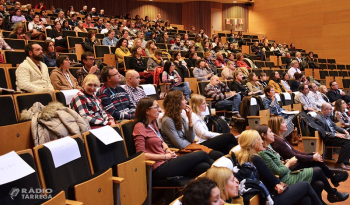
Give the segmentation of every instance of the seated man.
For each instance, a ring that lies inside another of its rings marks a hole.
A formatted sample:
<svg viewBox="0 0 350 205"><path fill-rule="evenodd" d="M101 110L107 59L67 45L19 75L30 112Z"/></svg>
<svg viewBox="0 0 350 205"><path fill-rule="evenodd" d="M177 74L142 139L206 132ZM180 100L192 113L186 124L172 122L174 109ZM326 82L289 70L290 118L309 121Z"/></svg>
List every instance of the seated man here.
<svg viewBox="0 0 350 205"><path fill-rule="evenodd" d="M350 96L346 95L347 94L343 91L340 91L338 87L338 83L336 81L332 81L331 83L330 81L330 89L327 93L327 97L328 97L331 103L339 99L343 99L347 104L350 102Z"/></svg>
<svg viewBox="0 0 350 205"><path fill-rule="evenodd" d="M95 59L94 54L90 52L85 52L81 55L81 59L84 65L81 69L78 70L76 74L77 76L78 83L81 87L84 79L88 74L96 74L101 83L100 69L95 65L94 66Z"/></svg>
<svg viewBox="0 0 350 205"><path fill-rule="evenodd" d="M97 97L101 99L104 108L106 112L113 116L116 121L121 121L127 119L134 119L135 108L134 104L130 100L129 96L123 88L119 85L121 80L121 76L117 69L113 66L107 66L102 69L101 73L101 77L104 83L101 88L97 93Z"/></svg>
<svg viewBox="0 0 350 205"><path fill-rule="evenodd" d="M264 61L265 59L265 54L261 47L258 46L259 43L257 42L255 42L251 49L253 53L254 51L255 53L255 55L259 57L260 57L261 61Z"/></svg>
<svg viewBox="0 0 350 205"><path fill-rule="evenodd" d="M309 88L308 85L304 84L301 84L298 89L299 93L295 96L295 103L301 103L304 111L307 112L311 111L315 112L319 111L319 110L314 102L311 101L308 96L309 92Z"/></svg>
<svg viewBox="0 0 350 205"><path fill-rule="evenodd" d="M53 94L54 89L51 83L49 75L47 66L43 62L43 52L42 48L39 44L35 43L31 43L27 45L26 44L25 49L26 59L22 62L16 70L16 80L17 90L19 91L23 90L31 93L40 92L52 92Z"/></svg>
<svg viewBox="0 0 350 205"><path fill-rule="evenodd" d="M341 146L341 148L338 159L334 167L338 167L348 171L350 171L350 166L346 166L349 164L350 152L350 146L349 133L345 130L344 129L337 126L335 124L330 118L332 114L332 106L328 103L323 103L322 105L321 112L319 112L315 119L315 122L324 128L326 135L323 139L324 143L329 146Z"/></svg>
<svg viewBox="0 0 350 205"><path fill-rule="evenodd" d="M113 30L109 30L106 37L105 38L104 37L102 41L102 45L112 46L116 46L116 44L118 40L115 36L115 31Z"/></svg>
<svg viewBox="0 0 350 205"><path fill-rule="evenodd" d="M321 94L318 90L318 88L316 84L314 83L310 83L308 86L310 91L308 95L308 97L312 103L316 104L316 105L319 109L323 106L321 105L326 102L323 98Z"/></svg>
<svg viewBox="0 0 350 205"><path fill-rule="evenodd" d="M182 50L180 51L184 50L184 47L182 43L181 44L181 40L180 36L176 36L175 41L175 43L171 46L171 50Z"/></svg>
<svg viewBox="0 0 350 205"><path fill-rule="evenodd" d="M100 18L98 20L94 25L95 28L100 29L105 29L106 28L103 24L103 20L104 19Z"/></svg>
<svg viewBox="0 0 350 205"><path fill-rule="evenodd" d="M130 100L133 104L136 108L136 106L140 99L147 96L145 92L142 88L138 87L140 83L140 76L138 72L134 70L128 70L126 74L126 86L124 87L130 98Z"/></svg>
<svg viewBox="0 0 350 205"><path fill-rule="evenodd" d="M299 64L297 60L293 60L291 63L291 67L289 68L288 73L289 76L292 80L294 77L294 75L296 72L301 74L301 72L299 68L298 69L299 65Z"/></svg>
<svg viewBox="0 0 350 205"><path fill-rule="evenodd" d="M234 92L231 92L227 85L223 83L220 81L218 76L214 75L210 80L210 83L205 87L204 92L205 92L205 96L209 98L213 98L212 102L214 107L218 110L232 110L233 115L232 118L240 122L244 122L246 120L240 116L239 112L239 108L241 101L241 95ZM226 99L226 98L230 98L231 99ZM227 94L224 93L227 92Z"/></svg>

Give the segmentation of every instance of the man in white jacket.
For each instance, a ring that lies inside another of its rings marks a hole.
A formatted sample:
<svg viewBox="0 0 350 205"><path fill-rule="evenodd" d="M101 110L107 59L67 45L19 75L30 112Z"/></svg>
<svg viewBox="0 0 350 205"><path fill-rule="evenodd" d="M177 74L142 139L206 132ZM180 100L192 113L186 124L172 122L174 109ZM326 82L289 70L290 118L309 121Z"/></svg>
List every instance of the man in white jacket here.
<svg viewBox="0 0 350 205"><path fill-rule="evenodd" d="M31 93L40 92L49 92L53 93L54 89L51 83L49 75L47 66L43 62L43 53L42 48L39 44L35 43L31 43L25 46L25 50L26 58L19 66L16 70L16 83L18 91L26 91Z"/></svg>

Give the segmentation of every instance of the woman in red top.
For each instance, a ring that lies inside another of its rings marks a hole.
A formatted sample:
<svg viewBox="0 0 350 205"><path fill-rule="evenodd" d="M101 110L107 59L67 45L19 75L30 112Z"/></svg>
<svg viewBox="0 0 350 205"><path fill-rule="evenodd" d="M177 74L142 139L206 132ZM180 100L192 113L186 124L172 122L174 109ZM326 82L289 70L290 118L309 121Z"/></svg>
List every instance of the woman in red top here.
<svg viewBox="0 0 350 205"><path fill-rule="evenodd" d="M167 177L186 176L195 177L205 172L211 166L211 162L208 156L205 152L201 151L191 153L177 157L175 153L169 149L166 143L164 142L157 125L156 120L159 116L160 108L156 100L146 97L141 99L137 105L135 116L136 124L133 131L134 140L136 148L136 152L144 151L146 160L152 160L156 162L152 168L153 172L151 176L155 179L166 179Z"/></svg>
<svg viewBox="0 0 350 205"><path fill-rule="evenodd" d="M236 63L237 67L244 67L248 69L251 69L251 67L247 65L246 61L245 63L243 59L244 57L242 53L237 53L236 56L237 61Z"/></svg>

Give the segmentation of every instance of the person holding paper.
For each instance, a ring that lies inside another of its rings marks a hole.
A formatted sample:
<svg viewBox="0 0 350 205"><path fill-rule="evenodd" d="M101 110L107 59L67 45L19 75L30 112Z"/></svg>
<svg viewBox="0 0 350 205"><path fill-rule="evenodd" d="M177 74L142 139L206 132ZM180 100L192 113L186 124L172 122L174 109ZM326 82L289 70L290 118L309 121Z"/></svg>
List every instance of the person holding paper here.
<svg viewBox="0 0 350 205"><path fill-rule="evenodd" d="M284 120L281 116L274 116L269 119L268 125L272 132L274 136L274 141L270 145L284 160L289 159L295 156L298 160L294 166L289 167L290 170L293 171L305 168L312 167L317 167L321 168L327 178L329 178L334 186L339 186L339 182L346 181L348 177L348 173L345 171L335 173L331 170L323 162L322 156L318 153L307 153L294 149L289 143L282 135L286 130L286 124ZM265 125L261 125L261 128L267 130L268 127ZM266 136L266 133L262 134Z"/></svg>
<svg viewBox="0 0 350 205"><path fill-rule="evenodd" d="M322 202L322 197L321 195L323 190L328 193L327 200L332 203L343 201L349 197L349 193L342 193L337 191L337 189L331 187L324 173L321 168L317 167L311 167L300 169L292 173L291 167L295 166L298 161L298 159L294 156L288 160L283 164L280 159L280 155L274 150L272 148L270 144L274 141L274 134L268 126L264 125L259 125L256 129L261 138L259 141L262 142L262 147L257 154L261 157L268 167L275 175L279 175L280 180L284 183L290 186L305 181L309 183L312 187L317 195L320 201ZM241 143L243 139L239 138L239 142ZM239 159L239 156L236 157ZM240 137L242 137L242 133Z"/></svg>
<svg viewBox="0 0 350 205"><path fill-rule="evenodd" d="M186 154L178 157L175 152L171 151L161 135L158 127L156 121L159 116L160 110L161 110L156 100L152 98L146 97L140 100L136 108L135 117L136 124L133 131L134 143L135 141L136 152L144 151L146 160L152 160L156 162L152 167L152 178L161 180L169 177L182 176L196 177L201 174L211 167L211 160L205 152L201 151Z"/></svg>
<svg viewBox="0 0 350 205"><path fill-rule="evenodd" d="M247 81L246 85L249 89L249 90L253 92L253 94L261 93L263 92L263 88L262 84L258 81L258 78L254 72L251 72L248 76L248 83Z"/></svg>
<svg viewBox="0 0 350 205"><path fill-rule="evenodd" d="M78 84L77 79L71 74L69 70L71 61L70 61L68 56L66 55L60 55L56 60L57 67L51 72L50 76L51 82L55 90L67 90L76 89L81 90L81 88Z"/></svg>
<svg viewBox="0 0 350 205"><path fill-rule="evenodd" d="M246 120L240 116L239 112L239 108L241 101L241 95L236 93L237 92L231 92L227 85L226 84L221 82L218 76L214 75L210 80L210 83L205 87L204 91L206 96L213 99L212 103L214 107L218 110L232 110L232 114L233 114L232 118L240 122L244 122Z"/></svg>
<svg viewBox="0 0 350 205"><path fill-rule="evenodd" d="M190 104L192 111L192 115L193 125L196 137L197 143L203 145L221 152L225 154L228 154L230 150L238 144L238 142L234 135L230 133L217 133L209 131L207 124L204 120L202 113L206 111L207 107L206 101L204 96L197 94L195 94L191 97Z"/></svg>
<svg viewBox="0 0 350 205"><path fill-rule="evenodd" d="M88 74L85 78L83 82L82 90L77 93L73 98L70 104L70 108L75 110L77 112L83 117L86 117L91 126L115 125L113 117L109 114L105 112L101 103L101 100L96 97L94 93L95 93L100 84L97 76L93 74Z"/></svg>
<svg viewBox="0 0 350 205"><path fill-rule="evenodd" d="M102 69L101 73L101 77L104 83L101 88L96 94L101 100L106 112L108 112L113 118L119 122L123 120L134 119L135 106L131 101L129 96L127 92L119 85L121 80L121 75L115 66L107 66Z"/></svg>
<svg viewBox="0 0 350 205"><path fill-rule="evenodd" d="M143 89L139 87L140 81L140 76L138 72L134 70L128 70L126 74L126 85L124 88L125 90L128 94L130 98L130 100L136 108L138 102L143 98L147 96L144 90L145 89ZM153 86L152 84L151 86Z"/></svg>

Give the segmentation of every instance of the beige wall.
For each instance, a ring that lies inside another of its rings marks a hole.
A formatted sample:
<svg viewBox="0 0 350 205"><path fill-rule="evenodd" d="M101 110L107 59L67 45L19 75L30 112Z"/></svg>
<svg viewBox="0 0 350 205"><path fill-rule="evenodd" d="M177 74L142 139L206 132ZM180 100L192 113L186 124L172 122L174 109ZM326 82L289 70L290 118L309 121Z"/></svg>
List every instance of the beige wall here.
<svg viewBox="0 0 350 205"><path fill-rule="evenodd" d="M295 43L297 48L302 48L308 51L313 51L319 54L319 58L335 58L338 63L343 63L350 64L350 56L349 52L350 44L350 2L347 0L296 0L292 1L270 0L255 0L255 5L249 9L249 32L265 34L271 39L275 40L280 43Z"/></svg>

